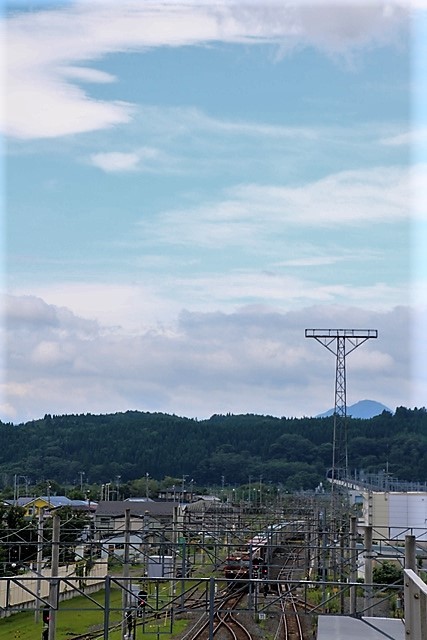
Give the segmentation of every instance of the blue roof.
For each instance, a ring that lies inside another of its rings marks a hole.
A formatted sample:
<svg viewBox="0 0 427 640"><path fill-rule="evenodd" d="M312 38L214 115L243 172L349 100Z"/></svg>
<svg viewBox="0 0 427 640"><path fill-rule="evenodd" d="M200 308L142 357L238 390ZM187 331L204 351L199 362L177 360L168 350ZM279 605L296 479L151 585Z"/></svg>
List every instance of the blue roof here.
<svg viewBox="0 0 427 640"><path fill-rule="evenodd" d="M83 507L88 505L88 502L85 500L72 500L65 496L38 496L36 497L20 497L15 500L8 500L7 503L12 505L15 504L20 507L24 507L33 502L37 500L42 500L48 503L52 508L56 508L64 506L77 507Z"/></svg>

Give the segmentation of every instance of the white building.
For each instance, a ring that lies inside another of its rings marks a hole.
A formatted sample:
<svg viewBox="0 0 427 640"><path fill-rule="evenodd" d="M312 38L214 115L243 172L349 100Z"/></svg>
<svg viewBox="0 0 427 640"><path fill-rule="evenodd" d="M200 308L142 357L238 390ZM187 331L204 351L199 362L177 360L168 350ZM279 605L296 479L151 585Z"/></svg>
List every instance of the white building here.
<svg viewBox="0 0 427 640"><path fill-rule="evenodd" d="M404 542L406 535L414 535L418 543L427 541L427 492L391 492L362 490L361 494L363 498L362 515L358 525L373 527L373 538L377 540L383 538Z"/></svg>

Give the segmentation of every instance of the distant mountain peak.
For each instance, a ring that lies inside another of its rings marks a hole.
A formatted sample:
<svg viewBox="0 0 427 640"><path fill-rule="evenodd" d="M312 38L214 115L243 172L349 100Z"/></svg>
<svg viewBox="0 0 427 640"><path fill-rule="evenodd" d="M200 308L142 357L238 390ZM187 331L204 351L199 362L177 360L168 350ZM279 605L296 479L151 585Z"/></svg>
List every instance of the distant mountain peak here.
<svg viewBox="0 0 427 640"><path fill-rule="evenodd" d="M368 419L380 414L384 411L394 413L391 409L381 403L371 400L360 400L354 404L347 407L347 416L355 418ZM315 417L327 417L333 415L334 409L329 410Z"/></svg>

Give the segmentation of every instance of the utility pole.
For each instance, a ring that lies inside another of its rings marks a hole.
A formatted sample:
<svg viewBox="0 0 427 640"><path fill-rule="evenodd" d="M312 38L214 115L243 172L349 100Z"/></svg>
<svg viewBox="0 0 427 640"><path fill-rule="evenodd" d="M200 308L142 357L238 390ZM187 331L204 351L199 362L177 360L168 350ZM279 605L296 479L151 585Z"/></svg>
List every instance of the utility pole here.
<svg viewBox="0 0 427 640"><path fill-rule="evenodd" d="M365 615L371 615L373 589L372 585L373 581L373 535L372 526L365 526L364 536L365 558L365 581L364 606Z"/></svg>
<svg viewBox="0 0 427 640"><path fill-rule="evenodd" d="M357 579L358 560L357 545L357 518L353 515L350 520L350 582L356 583ZM352 585L350 592L350 614L355 616L357 608L357 588Z"/></svg>
<svg viewBox="0 0 427 640"><path fill-rule="evenodd" d="M83 478L85 474L84 470L79 472L80 480L80 490L82 494L83 492Z"/></svg>
<svg viewBox="0 0 427 640"><path fill-rule="evenodd" d="M122 607L123 611L122 618L122 635L125 636L127 628L126 612L128 611L129 596L128 592L129 588L129 558L130 536L130 509L126 507L125 514L125 528L124 551L123 574Z"/></svg>
<svg viewBox="0 0 427 640"><path fill-rule="evenodd" d="M37 544L37 552L36 567L37 577L36 592L35 615L35 622L39 623L40 605L41 581L40 579L42 568L43 539L43 515L41 509L38 514Z"/></svg>

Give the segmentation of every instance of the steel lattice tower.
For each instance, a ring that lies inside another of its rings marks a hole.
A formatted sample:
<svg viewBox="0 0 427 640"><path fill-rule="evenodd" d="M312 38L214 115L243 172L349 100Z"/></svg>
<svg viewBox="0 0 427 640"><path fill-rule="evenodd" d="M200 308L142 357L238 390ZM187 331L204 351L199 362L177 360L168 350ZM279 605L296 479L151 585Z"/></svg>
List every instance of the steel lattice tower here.
<svg viewBox="0 0 427 640"><path fill-rule="evenodd" d="M333 434L332 469L331 468L332 492L334 488L335 481L348 479L347 427L346 382L346 357L359 346L371 338L377 338L379 331L371 329L305 329L305 338L314 338L336 356L335 395Z"/></svg>

